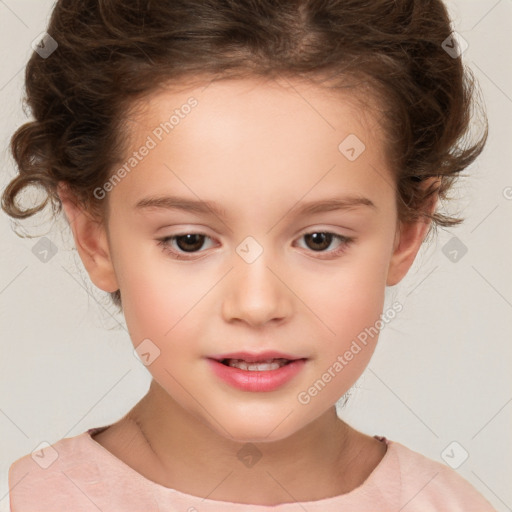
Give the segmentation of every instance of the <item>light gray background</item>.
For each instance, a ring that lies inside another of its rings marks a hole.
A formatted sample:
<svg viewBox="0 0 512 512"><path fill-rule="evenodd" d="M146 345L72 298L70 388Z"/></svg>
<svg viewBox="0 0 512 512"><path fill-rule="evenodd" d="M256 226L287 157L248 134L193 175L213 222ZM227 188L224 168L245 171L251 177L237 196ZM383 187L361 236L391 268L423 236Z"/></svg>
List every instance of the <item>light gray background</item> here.
<svg viewBox="0 0 512 512"><path fill-rule="evenodd" d="M470 457L456 470L477 488L499 511L512 510L512 427L512 340L512 278L511 265L512 175L510 165L512 153L512 68L511 64L512 0L449 0L455 28L470 44L463 57L479 79L490 122L490 139L484 153L455 190L459 201L447 211L460 212L467 218L463 226L439 231L437 238L425 244L409 274L401 284L388 290L388 301L399 300L405 309L382 331L378 348L347 406L341 412L345 420L366 433L384 435L442 463L442 452L454 441L460 444L449 454L456 458L466 449ZM123 320L109 304L108 295L93 287L73 246L73 240L63 220L51 229L46 214L17 225L2 212L0 216L0 345L0 510L8 510L7 473L12 461L34 450L43 440L51 443L118 420L146 393L151 377L135 355ZM7 148L11 134L25 119L21 105L24 66L31 53L31 42L45 29L53 2L48 0L0 0L0 166L0 185L2 190L16 171ZM31 251L40 238L21 239L11 229L49 238L58 248L58 253L44 264ZM441 250L455 235L468 249L466 254L454 263Z"/></svg>

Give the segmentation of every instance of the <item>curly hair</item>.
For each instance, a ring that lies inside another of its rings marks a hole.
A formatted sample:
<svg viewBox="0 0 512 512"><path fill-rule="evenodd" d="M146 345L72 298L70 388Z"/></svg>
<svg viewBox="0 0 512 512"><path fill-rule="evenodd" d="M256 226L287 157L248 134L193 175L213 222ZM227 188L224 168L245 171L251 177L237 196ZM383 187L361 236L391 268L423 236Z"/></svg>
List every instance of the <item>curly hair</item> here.
<svg viewBox="0 0 512 512"><path fill-rule="evenodd" d="M274 77L285 76L314 80L328 76L336 87L346 87L348 83L364 85L378 97L396 184L398 218L408 222L423 215L431 219L432 225L453 226L463 220L426 210L428 200L435 192L445 200L454 180L483 150L487 137L487 118L483 115L485 132L475 141L468 141L473 112L476 80L459 55L445 51L447 41L452 41L451 22L443 0L241 0L57 0L47 30L59 47L45 59L34 52L25 69L26 102L34 118L16 130L11 140L11 150L19 170L2 194L2 209L12 218L26 218L42 210L51 198L54 214L63 208L56 190L60 182L65 182L81 206L103 222L109 203L98 199L92 191L106 182L122 158L126 143L123 121L135 101L153 93L159 86L183 83L187 80L223 79L250 76ZM23 211L14 201L17 195L30 184L43 187L48 195L43 203ZM436 186L423 187L426 177L439 177ZM121 307L120 290L110 294L115 305Z"/></svg>

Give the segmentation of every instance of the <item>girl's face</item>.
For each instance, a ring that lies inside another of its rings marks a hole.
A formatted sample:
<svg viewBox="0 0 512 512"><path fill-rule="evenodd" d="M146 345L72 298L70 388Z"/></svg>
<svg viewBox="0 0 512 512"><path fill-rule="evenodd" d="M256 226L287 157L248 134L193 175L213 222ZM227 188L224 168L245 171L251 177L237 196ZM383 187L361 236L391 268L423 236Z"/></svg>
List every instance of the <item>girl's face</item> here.
<svg viewBox="0 0 512 512"><path fill-rule="evenodd" d="M383 311L385 286L400 281L412 262L422 239L397 237L397 210L391 170L387 168L381 130L369 113L363 114L349 93L336 93L297 81L267 82L246 79L225 81L181 91L158 92L130 120L131 151L105 188L109 205L108 242L103 270L87 268L96 284L107 291L121 290L125 318L133 343L154 379L167 392L169 409L180 407L221 435L241 442L273 441L290 436L326 412L352 386L368 364L378 337L374 332ZM235 371L210 359L237 352L257 354L272 350L304 361L282 382L259 388L254 375L238 386L221 378L215 368L234 378ZM148 206L158 197L157 206Z"/></svg>

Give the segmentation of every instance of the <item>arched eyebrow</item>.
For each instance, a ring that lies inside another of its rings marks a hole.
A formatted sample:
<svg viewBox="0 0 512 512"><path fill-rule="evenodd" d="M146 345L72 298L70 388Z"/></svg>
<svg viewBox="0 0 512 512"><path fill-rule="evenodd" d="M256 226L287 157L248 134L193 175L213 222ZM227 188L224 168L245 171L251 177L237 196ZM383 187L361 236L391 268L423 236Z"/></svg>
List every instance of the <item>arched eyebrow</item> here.
<svg viewBox="0 0 512 512"><path fill-rule="evenodd" d="M213 215L222 218L226 218L227 214L226 210L213 201L195 200L177 196L153 196L141 199L134 206L135 210L140 211L145 211L153 209L162 209L177 210L209 216ZM300 217L332 211L343 210L349 210L357 208L366 207L376 211L378 207L368 198L360 196L343 196L314 201L299 203L288 212Z"/></svg>
<svg viewBox="0 0 512 512"><path fill-rule="evenodd" d="M312 215L313 214L339 210L348 210L363 207L369 207L372 209L377 210L377 208L373 201L368 198L360 196L347 196L340 198L330 198L322 200L300 203L290 211L296 210L295 215L300 216Z"/></svg>

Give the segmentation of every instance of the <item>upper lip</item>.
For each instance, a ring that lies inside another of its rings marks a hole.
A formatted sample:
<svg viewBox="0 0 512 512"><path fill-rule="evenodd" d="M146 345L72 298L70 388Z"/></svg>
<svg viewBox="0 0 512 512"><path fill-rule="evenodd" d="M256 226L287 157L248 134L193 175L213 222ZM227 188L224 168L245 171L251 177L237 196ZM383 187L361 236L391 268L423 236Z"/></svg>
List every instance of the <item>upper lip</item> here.
<svg viewBox="0 0 512 512"><path fill-rule="evenodd" d="M239 352L222 354L218 355L209 356L209 358L214 360L221 361L225 359L238 359L243 360L249 362L254 362L263 361L271 359L285 359L290 360L307 359L305 358L296 356L275 351L265 351L259 353Z"/></svg>

